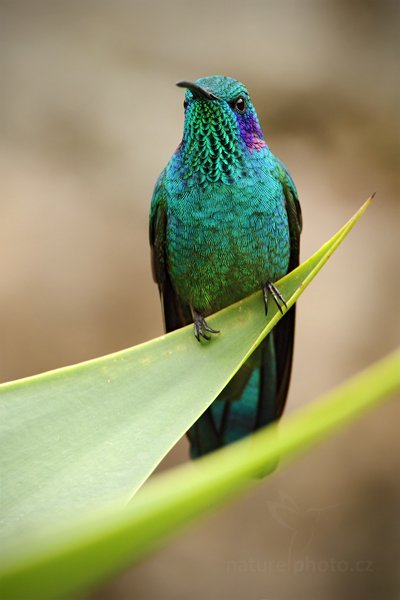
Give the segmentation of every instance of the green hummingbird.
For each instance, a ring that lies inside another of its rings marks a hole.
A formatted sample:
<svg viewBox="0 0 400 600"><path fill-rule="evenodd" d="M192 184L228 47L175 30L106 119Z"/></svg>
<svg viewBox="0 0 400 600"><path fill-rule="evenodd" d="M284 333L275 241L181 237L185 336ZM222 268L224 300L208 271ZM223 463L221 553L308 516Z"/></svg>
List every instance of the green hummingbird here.
<svg viewBox="0 0 400 600"><path fill-rule="evenodd" d="M296 188L286 168L267 146L255 109L245 86L236 80L222 76L200 78L194 82L181 81L177 85L186 89L184 104L185 116L182 141L158 179L153 194L150 213L150 239L153 275L161 296L166 332L194 323L194 334L198 341L207 341L218 332L207 324L207 316L259 290L263 290L266 311L271 296L284 316L211 405L188 432L193 459L239 439L279 418L283 412L289 385L292 362L295 324L295 305L287 311L284 299L273 283L298 265L302 216Z"/></svg>

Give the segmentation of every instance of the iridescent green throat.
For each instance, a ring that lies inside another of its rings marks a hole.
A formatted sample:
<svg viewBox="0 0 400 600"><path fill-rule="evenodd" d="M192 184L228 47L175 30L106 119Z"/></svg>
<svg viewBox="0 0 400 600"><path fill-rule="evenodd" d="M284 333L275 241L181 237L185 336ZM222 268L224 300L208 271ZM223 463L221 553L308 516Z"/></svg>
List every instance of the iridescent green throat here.
<svg viewBox="0 0 400 600"><path fill-rule="evenodd" d="M247 162L248 154L247 148L241 138L237 122L230 110L226 110L221 103L206 100L193 102L186 109L184 133L182 142L175 156L174 166L182 178L193 183L215 182L231 183L248 174Z"/></svg>

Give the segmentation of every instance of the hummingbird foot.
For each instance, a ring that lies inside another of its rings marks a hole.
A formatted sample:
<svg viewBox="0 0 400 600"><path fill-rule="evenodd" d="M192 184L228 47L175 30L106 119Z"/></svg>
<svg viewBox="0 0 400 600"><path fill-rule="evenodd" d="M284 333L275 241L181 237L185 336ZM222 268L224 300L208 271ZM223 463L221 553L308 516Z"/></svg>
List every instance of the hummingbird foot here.
<svg viewBox="0 0 400 600"><path fill-rule="evenodd" d="M219 331L214 329L209 326L203 316L197 311L193 308L192 313L194 324L194 334L197 340L200 342L200 336L206 340L210 340L211 338L207 333L207 332L218 335Z"/></svg>
<svg viewBox="0 0 400 600"><path fill-rule="evenodd" d="M268 281L263 287L263 292L265 308L265 313L267 316L268 310L268 304L269 296L272 296L281 314L283 314L283 306L287 311L287 306L284 298L277 288L273 283Z"/></svg>

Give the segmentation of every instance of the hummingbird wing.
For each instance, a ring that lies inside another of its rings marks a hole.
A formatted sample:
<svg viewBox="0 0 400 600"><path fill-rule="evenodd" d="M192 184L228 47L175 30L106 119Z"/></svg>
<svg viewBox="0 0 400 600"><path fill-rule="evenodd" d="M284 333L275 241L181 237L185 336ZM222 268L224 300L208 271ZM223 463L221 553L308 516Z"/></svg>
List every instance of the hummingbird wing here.
<svg viewBox="0 0 400 600"><path fill-rule="evenodd" d="M274 339L276 363L277 387L275 402L275 418L279 418L283 411L285 405L290 379L293 355L296 305L294 305L283 317L274 328L272 333ZM300 235L302 230L302 214L297 192L295 185L289 173L281 161L278 161L279 177L283 188L285 205L288 218L290 241L290 255L288 273L299 265Z"/></svg>
<svg viewBox="0 0 400 600"><path fill-rule="evenodd" d="M149 236L151 252L151 262L153 277L154 281L158 284L164 318L165 331L167 332L175 330L192 322L190 307L181 304L170 280L167 261L167 242L166 238L167 222L167 204L164 187L164 179L165 175L163 171L157 181L152 200L150 213Z"/></svg>

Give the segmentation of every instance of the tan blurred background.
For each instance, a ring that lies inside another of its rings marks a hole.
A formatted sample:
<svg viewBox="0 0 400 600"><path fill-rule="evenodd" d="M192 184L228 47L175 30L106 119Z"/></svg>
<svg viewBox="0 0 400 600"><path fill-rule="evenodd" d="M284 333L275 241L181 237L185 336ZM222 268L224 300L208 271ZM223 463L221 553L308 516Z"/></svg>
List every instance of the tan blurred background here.
<svg viewBox="0 0 400 600"><path fill-rule="evenodd" d="M376 202L300 301L295 361L287 413L293 411L393 349L400 341L398 272L400 163L399 1L295 1L168 2L163 1L2 1L0 5L0 192L0 381L5 381L115 351L161 334L162 326L157 291L151 279L147 235L148 212L154 181L181 139L183 94L173 82L213 74L225 74L244 81L252 94L269 144L288 166L298 186L304 217L301 257L306 258L348 219L372 191L377 191ZM400 597L398 432L399 404L393 400L258 486L250 494L193 527L142 564L94 593L91 600L210 599L250 600L389 599ZM165 461L164 467L187 460L187 443L183 439Z"/></svg>

